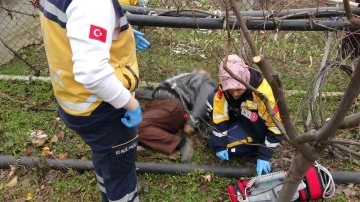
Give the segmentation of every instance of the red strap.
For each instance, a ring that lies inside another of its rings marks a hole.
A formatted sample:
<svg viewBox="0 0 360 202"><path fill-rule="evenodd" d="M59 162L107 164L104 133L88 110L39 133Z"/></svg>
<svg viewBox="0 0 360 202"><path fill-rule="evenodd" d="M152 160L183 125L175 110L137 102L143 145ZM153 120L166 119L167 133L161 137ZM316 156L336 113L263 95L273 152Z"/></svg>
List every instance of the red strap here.
<svg viewBox="0 0 360 202"><path fill-rule="evenodd" d="M309 196L308 195L307 188L305 188L299 191L299 197L300 201L309 201Z"/></svg>
<svg viewBox="0 0 360 202"><path fill-rule="evenodd" d="M237 197L237 195L233 184L229 184L231 185L228 185L227 189L231 202L238 202Z"/></svg>
<svg viewBox="0 0 360 202"><path fill-rule="evenodd" d="M312 166L307 172L305 176L307 189L309 194L309 199L312 200L317 200L322 198L323 190L322 184L321 182L320 175L315 166Z"/></svg>

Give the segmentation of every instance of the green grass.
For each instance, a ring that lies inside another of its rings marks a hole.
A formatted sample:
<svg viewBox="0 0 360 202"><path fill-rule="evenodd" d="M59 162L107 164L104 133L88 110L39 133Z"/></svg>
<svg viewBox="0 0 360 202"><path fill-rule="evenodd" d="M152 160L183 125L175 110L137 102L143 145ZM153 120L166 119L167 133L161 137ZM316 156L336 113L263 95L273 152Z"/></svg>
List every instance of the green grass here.
<svg viewBox="0 0 360 202"><path fill-rule="evenodd" d="M0 67L0 74L17 75L28 75L26 76L34 75L37 69L40 73L39 77L40 76L44 76L48 75L47 63L44 48L38 45L32 45L34 46L30 46L23 50L20 54L21 58L25 60L30 64L33 66L31 67L30 68L27 64L17 57L8 63Z"/></svg>

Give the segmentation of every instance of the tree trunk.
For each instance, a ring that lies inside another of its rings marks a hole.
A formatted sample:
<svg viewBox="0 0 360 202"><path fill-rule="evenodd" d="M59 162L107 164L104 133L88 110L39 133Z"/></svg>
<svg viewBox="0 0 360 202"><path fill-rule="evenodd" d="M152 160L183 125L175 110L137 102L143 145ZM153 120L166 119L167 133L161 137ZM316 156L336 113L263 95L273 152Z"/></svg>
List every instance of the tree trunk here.
<svg viewBox="0 0 360 202"><path fill-rule="evenodd" d="M310 161L299 152L295 155L293 163L291 165L285 180L284 185L281 190L279 196L277 200L279 202L291 202L293 197L294 196L301 181L303 180L306 173L314 163L314 161Z"/></svg>

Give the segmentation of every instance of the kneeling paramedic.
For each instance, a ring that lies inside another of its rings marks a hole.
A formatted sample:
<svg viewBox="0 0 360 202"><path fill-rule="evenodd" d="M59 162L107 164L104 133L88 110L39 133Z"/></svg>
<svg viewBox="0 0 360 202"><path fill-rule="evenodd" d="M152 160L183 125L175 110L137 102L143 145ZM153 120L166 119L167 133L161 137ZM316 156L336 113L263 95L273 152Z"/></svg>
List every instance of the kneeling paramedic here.
<svg viewBox="0 0 360 202"><path fill-rule="evenodd" d="M215 152L217 157L222 160L228 160L232 157L242 157L257 154L257 166L256 171L259 176L264 172L268 174L271 170L269 159L272 157L274 148L281 142L281 133L275 125L267 111L265 105L257 95L242 84L230 76L223 67L223 62L221 62L218 74L220 84L216 93L210 95L207 103L209 115L212 120L213 124L212 134L209 141L209 145ZM270 86L260 73L248 67L240 57L236 55L228 55L227 66L234 74L252 86L265 95L268 99L277 119L281 120L277 109L275 100Z"/></svg>
<svg viewBox="0 0 360 202"><path fill-rule="evenodd" d="M89 145L92 151L92 159L96 174L97 183L100 189L103 201L138 201L136 169L135 164L136 149L138 141L137 132L137 125L142 121L142 112L138 101L131 95L137 86L139 73L136 55L136 51L147 47L149 43L137 32L133 32L118 1L106 0L101 1L93 0L65 0L59 1L41 0L39 5L41 26L54 94L59 105L58 110L59 115L66 125L77 132L85 143Z"/></svg>

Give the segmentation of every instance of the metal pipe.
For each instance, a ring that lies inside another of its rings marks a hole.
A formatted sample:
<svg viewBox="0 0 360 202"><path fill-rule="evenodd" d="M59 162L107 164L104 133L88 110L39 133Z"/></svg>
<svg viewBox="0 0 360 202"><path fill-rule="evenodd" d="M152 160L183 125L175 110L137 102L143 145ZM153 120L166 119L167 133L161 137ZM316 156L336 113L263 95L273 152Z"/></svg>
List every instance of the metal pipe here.
<svg viewBox="0 0 360 202"><path fill-rule="evenodd" d="M210 166L206 165L184 164L168 164L158 163L140 162L136 162L137 172L140 174L144 173L157 174L185 174L193 171L197 169L200 169L206 172L211 172L218 176L225 177L233 178L246 177L253 177L255 172L255 168L238 168L232 167ZM53 169L61 170L65 170L69 168L79 171L93 170L93 165L91 161L87 160L65 159L52 159L48 158L28 157L21 157L17 159L13 156L7 155L0 155L0 169L6 169L10 168L10 165L20 165L32 167L42 165L44 164L48 166ZM360 184L360 172L333 171L329 173L331 173L335 183L355 183Z"/></svg>
<svg viewBox="0 0 360 202"><path fill-rule="evenodd" d="M168 164L158 163L140 162L136 162L137 172L143 174L141 173L164 174L184 174L193 171L197 169L201 169L207 172L212 172L218 176L227 177L237 177L242 176L251 177L255 173L255 169L251 168L243 168L221 167L204 165L184 164ZM32 167L37 166L44 164L48 166L53 169L61 170L65 170L71 168L78 171L94 170L92 161L87 160L65 159L37 158L39 157L28 157L24 156L17 159L13 156L7 155L0 155L0 169L6 169L10 168L10 165L19 165Z"/></svg>
<svg viewBox="0 0 360 202"><path fill-rule="evenodd" d="M127 14L128 21L133 25L144 26L166 27L179 28L207 29L225 29L225 24L223 19L217 18L201 18L179 17L155 16L148 16ZM346 27L343 23L339 21L327 20L314 21L304 20L285 20L277 24L273 21L269 20L247 20L246 25L249 30L274 30L303 31L320 31L343 30L346 28L347 31L356 31L360 29L360 26L352 26ZM235 22L235 29L240 29L239 25L235 19L231 19L229 23L231 28Z"/></svg>
<svg viewBox="0 0 360 202"><path fill-rule="evenodd" d="M275 17L280 17L289 16L288 20L289 19L302 19L311 17L320 18L328 18L336 16L342 16L345 12L344 7L321 7L317 8L309 8L295 9L283 10L279 12L274 14L275 11L241 11L241 14L245 17L254 17L259 18L259 17L263 18L272 16ZM124 11L126 11L132 14L144 15L155 14L162 14L165 16L191 17L201 18L214 17L220 15L225 18L225 11L207 11L201 12L193 10L193 11L189 10L183 11L162 9L156 8L147 8L135 6L123 6ZM352 7L352 12L356 15L360 15L360 8L356 8ZM233 12L230 12L230 15L234 15Z"/></svg>

